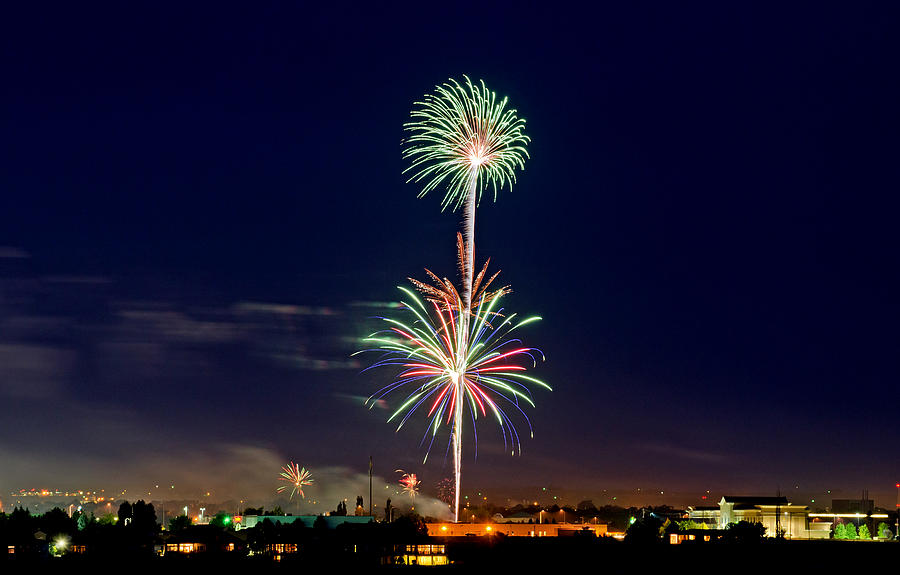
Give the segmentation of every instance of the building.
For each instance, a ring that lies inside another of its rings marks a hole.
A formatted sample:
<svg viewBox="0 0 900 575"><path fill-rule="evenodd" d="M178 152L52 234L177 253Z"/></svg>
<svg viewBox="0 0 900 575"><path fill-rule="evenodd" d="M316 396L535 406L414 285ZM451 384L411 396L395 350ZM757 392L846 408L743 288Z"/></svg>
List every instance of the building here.
<svg viewBox="0 0 900 575"><path fill-rule="evenodd" d="M877 524L890 519L889 513L876 509L873 500L865 499L832 499L831 512L810 513L812 521L834 526L840 523L851 523L857 528L865 523L871 534L878 534Z"/></svg>
<svg viewBox="0 0 900 575"><path fill-rule="evenodd" d="M745 521L753 523L761 523L766 529L766 536L773 537L780 533L787 539L830 539L830 524L818 521L810 522L810 511L808 506L791 504L784 496L769 497L749 496L725 496L720 500L718 508L702 507L689 510L689 518L699 523L714 524L717 529L724 529L730 524Z"/></svg>
<svg viewBox="0 0 900 575"><path fill-rule="evenodd" d="M435 537L455 537L499 535L515 537L555 537L578 536L602 536L607 534L607 524L536 523L431 523L427 525L429 535Z"/></svg>
<svg viewBox="0 0 900 575"><path fill-rule="evenodd" d="M678 532L669 534L668 536L670 544L693 544L712 543L720 541L724 535L725 531L717 529L690 529L686 530L679 530Z"/></svg>
<svg viewBox="0 0 900 575"><path fill-rule="evenodd" d="M176 555L219 554L226 553L243 554L246 548L246 542L233 534L223 530L205 525L189 526L178 533L167 535L157 553L161 555Z"/></svg>
<svg viewBox="0 0 900 575"><path fill-rule="evenodd" d="M381 565L402 565L425 566L450 565L450 562L446 554L446 549L444 544L409 544L407 545L395 545L392 553L386 554L382 558Z"/></svg>

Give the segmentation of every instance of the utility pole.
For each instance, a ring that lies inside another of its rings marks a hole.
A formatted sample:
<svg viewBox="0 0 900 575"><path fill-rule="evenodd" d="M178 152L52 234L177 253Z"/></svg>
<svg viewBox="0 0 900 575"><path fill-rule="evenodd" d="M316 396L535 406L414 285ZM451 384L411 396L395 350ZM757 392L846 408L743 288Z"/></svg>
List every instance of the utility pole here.
<svg viewBox="0 0 900 575"><path fill-rule="evenodd" d="M781 523L780 500L781 494L779 485L777 489L776 512L776 523L775 521L776 527L776 537L779 537L781 530Z"/></svg>
<svg viewBox="0 0 900 575"><path fill-rule="evenodd" d="M373 469L374 469L372 456L370 454L369 465L369 516L373 516L372 500L373 498L373 488L372 484L373 478Z"/></svg>
<svg viewBox="0 0 900 575"><path fill-rule="evenodd" d="M894 539L900 538L900 482L897 485L897 506L893 509L897 514L897 528L894 532Z"/></svg>

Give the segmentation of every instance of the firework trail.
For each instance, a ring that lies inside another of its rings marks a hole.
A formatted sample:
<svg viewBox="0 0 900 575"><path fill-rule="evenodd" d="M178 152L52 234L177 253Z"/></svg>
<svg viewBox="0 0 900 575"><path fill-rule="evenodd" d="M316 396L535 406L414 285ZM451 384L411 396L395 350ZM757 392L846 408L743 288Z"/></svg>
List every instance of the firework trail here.
<svg viewBox="0 0 900 575"><path fill-rule="evenodd" d="M463 84L451 79L414 104L418 107L411 112L411 121L403 126L410 134L404 141L403 158L411 162L404 172L410 174L409 182L424 184L418 196L443 186L445 191L441 209L463 207L466 236L466 253L463 280L463 301L466 309L471 308L474 268L474 226L476 205L487 188L492 189L495 202L499 190L506 186L511 189L516 180L515 170L524 168L524 160L529 157L526 147L531 140L524 132L525 120L517 117L517 110L507 108L507 98L498 101L495 93L489 90L483 80L474 84L466 75Z"/></svg>
<svg viewBox="0 0 900 575"><path fill-rule="evenodd" d="M516 110L507 107L507 98L498 101L495 93L489 90L483 80L473 83L466 75L463 83L450 79L416 102L410 121L403 126L410 134L404 142L403 158L411 162L404 172L410 174L408 182L423 184L419 197L442 186L446 189L441 209L463 207L465 240L460 242L460 264L463 284L462 297L455 303L462 312L458 322L464 338L469 334L470 315L475 299L474 256L475 217L476 206L485 190L492 188L495 202L499 190L506 186L511 189L516 180L515 169L524 169L524 160L529 157L526 147L531 140L524 132L525 120L518 117ZM462 401L455 403L453 442L457 517L459 502L458 497L461 468ZM463 395L462 383L456 379L454 397ZM468 341L459 341L459 350L469 349Z"/></svg>
<svg viewBox="0 0 900 575"><path fill-rule="evenodd" d="M463 282L461 295L452 283L426 270L434 285L411 280L423 294L431 309L411 292L404 290L414 303L405 305L414 315L412 326L385 318L391 328L365 340L385 355L372 367L393 365L402 368L397 380L373 396L376 401L395 390L406 388L410 395L389 420L399 419L398 430L419 407L429 402L430 448L441 425L449 426L453 452L455 515L458 520L462 457L462 420L466 405L474 426L478 414L495 416L500 426L505 443L520 451L519 436L505 409L515 409L528 421L520 404L533 404L527 383L548 387L545 383L521 373L526 368L516 362L529 358L534 365L538 350L521 346L520 340L508 338L509 332L538 318L516 322L514 314L505 319L495 305L510 289L487 290L497 275L486 278L487 263L476 279L474 261L475 210L485 190L492 189L495 202L500 189L515 184L517 169L523 169L530 139L524 132L525 120L518 117L515 109L507 108L507 99L498 100L482 81L474 84L466 75L462 84L452 78L416 103L409 122L403 126L410 135L404 140L403 158L411 162L404 172L410 174L408 181L423 185L419 197L440 187L446 188L441 209L463 207L465 238L458 234L459 265Z"/></svg>

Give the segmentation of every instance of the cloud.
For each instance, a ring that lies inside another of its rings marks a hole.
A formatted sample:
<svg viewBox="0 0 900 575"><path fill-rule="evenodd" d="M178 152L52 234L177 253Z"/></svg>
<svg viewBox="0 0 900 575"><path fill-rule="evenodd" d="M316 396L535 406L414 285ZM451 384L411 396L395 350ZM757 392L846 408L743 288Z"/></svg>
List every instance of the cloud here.
<svg viewBox="0 0 900 575"><path fill-rule="evenodd" d="M55 275L53 276L46 276L43 280L49 283L70 284L80 284L95 285L108 284L113 283L111 279L106 277L98 276L72 275Z"/></svg>
<svg viewBox="0 0 900 575"><path fill-rule="evenodd" d="M178 311L144 309L140 310L129 309L119 311L118 315L125 321L120 329L119 334L123 335L128 332L136 336L147 339L156 338L175 343L225 343L237 340L240 333L240 327L229 321L198 320Z"/></svg>
<svg viewBox="0 0 900 575"><path fill-rule="evenodd" d="M642 443L635 446L644 450L684 459L688 459L713 463L714 462L725 462L728 458L722 454L676 446L668 443Z"/></svg>
<svg viewBox="0 0 900 575"><path fill-rule="evenodd" d="M4 258L13 259L21 259L28 258L31 256L27 252L20 248L7 246L0 246L0 259Z"/></svg>
<svg viewBox="0 0 900 575"><path fill-rule="evenodd" d="M255 314L285 316L330 316L339 315L340 312L334 308L272 303L260 302L240 302L231 307L238 314L245 314L250 315Z"/></svg>
<svg viewBox="0 0 900 575"><path fill-rule="evenodd" d="M71 351L46 345L17 344L0 344L0 394L9 397L39 399L51 397L59 393L73 363L74 355Z"/></svg>

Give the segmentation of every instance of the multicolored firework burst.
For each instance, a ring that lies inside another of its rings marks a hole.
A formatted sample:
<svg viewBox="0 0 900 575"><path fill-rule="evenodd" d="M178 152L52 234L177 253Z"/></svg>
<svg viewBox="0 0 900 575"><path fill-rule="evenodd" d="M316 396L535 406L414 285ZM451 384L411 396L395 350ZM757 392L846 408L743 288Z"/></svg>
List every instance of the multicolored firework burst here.
<svg viewBox="0 0 900 575"><path fill-rule="evenodd" d="M500 295L489 300L483 294L473 312L467 314L458 293L453 290L456 300L430 301L426 304L412 290L400 287L405 296L401 303L413 316L409 324L390 318L382 318L390 327L363 340L373 347L362 351L378 351L384 355L370 367L393 367L401 369L397 379L368 398L370 405L395 391L405 389L408 393L404 402L387 420L398 421L398 432L416 411L427 410L428 426L421 442L428 441L425 460L442 426L449 427L454 456L456 513L458 518L458 499L461 468L463 413L468 410L474 432L477 418L492 416L499 425L505 446L514 454L522 451L519 434L508 411L518 412L532 429L530 422L522 407L534 405L528 384L551 389L547 384L525 373L524 363L536 364L544 355L537 349L523 346L520 340L510 335L516 329L540 319L536 316L519 321L516 314L504 315L499 307Z"/></svg>
<svg viewBox="0 0 900 575"><path fill-rule="evenodd" d="M402 487L403 492L407 494L411 499L415 499L416 495L418 494L419 486L421 482L417 479L417 475L414 473L408 473L399 468L396 472L403 474L399 482Z"/></svg>
<svg viewBox="0 0 900 575"><path fill-rule="evenodd" d="M314 483L310 472L291 461L288 466L282 466L282 473L280 473L279 480L287 482L290 485L281 485L276 490L279 494L291 488L290 497L292 499L296 493L305 498L303 487Z"/></svg>
<svg viewBox="0 0 900 575"><path fill-rule="evenodd" d="M488 89L483 80L475 85L466 75L462 85L452 78L416 103L410 120L403 128L412 134L404 142L403 158L411 161L404 173L412 174L407 182L424 183L419 198L443 185L446 189L441 209L464 207L466 257L463 278L463 301L466 309L470 309L473 300L472 289L474 270L474 228L476 203L485 189L492 188L495 201L499 190L506 186L511 189L516 179L515 170L524 168L524 160L529 157L526 147L531 139L524 133L525 120L517 117L517 110L507 108L507 99L497 100L496 94Z"/></svg>

